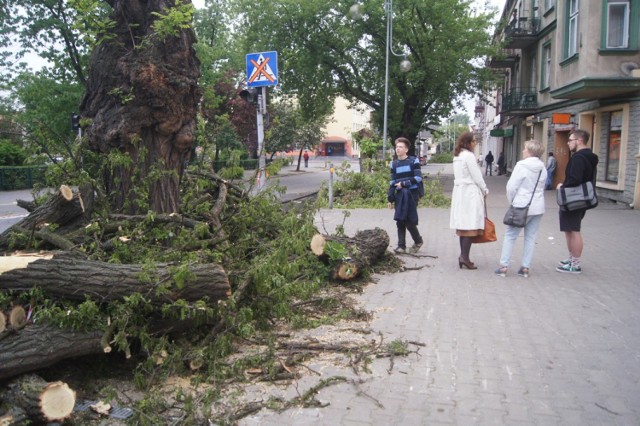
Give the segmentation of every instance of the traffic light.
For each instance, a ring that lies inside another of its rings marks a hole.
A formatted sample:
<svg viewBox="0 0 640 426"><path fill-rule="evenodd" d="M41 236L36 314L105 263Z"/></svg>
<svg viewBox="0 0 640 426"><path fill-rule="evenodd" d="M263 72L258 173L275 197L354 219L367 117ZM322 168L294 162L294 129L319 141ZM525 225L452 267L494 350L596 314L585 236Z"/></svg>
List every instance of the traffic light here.
<svg viewBox="0 0 640 426"><path fill-rule="evenodd" d="M77 132L80 128L80 117L78 114L74 113L72 113L71 118L71 127L72 131Z"/></svg>
<svg viewBox="0 0 640 426"><path fill-rule="evenodd" d="M239 96L245 101L254 105L258 105L258 93L259 95L258 89L250 87L251 88L240 90Z"/></svg>

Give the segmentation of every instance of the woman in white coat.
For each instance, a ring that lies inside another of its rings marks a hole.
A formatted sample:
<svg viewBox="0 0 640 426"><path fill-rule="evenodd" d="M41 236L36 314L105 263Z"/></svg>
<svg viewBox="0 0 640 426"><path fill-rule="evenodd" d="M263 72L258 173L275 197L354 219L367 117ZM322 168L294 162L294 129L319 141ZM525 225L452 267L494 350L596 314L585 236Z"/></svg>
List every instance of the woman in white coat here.
<svg viewBox="0 0 640 426"><path fill-rule="evenodd" d="M521 266L517 273L521 277L528 277L538 231L545 210L544 193L545 184L547 177L547 171L545 165L540 158L544 152L544 148L541 143L535 140L529 140L524 143L522 160L518 161L506 186L506 194L509 202L515 207L525 207L531 199L524 229L524 245ZM514 244L522 228L507 225L504 237L499 267L495 270L495 274L504 277L508 271L509 263Z"/></svg>
<svg viewBox="0 0 640 426"><path fill-rule="evenodd" d="M455 229L460 241L460 255L458 261L459 268L478 269L469 257L473 237L482 234L484 229L485 207L485 198L489 192L474 153L474 149L477 143L472 132L466 132L461 134L456 143L453 162L454 180L450 216L450 228Z"/></svg>

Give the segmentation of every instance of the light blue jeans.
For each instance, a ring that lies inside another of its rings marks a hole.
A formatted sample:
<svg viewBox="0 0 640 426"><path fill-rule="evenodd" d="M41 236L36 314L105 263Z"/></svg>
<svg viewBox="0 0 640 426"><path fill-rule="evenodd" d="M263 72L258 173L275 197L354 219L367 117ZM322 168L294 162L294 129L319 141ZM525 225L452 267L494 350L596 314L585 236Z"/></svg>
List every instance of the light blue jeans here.
<svg viewBox="0 0 640 426"><path fill-rule="evenodd" d="M543 215L536 215L528 216L526 224L524 228L524 241L523 254L521 266L528 269L530 266L533 254L537 235ZM504 267L508 267L514 245L516 240L519 235L522 228L507 226L504 236L500 261L500 265Z"/></svg>

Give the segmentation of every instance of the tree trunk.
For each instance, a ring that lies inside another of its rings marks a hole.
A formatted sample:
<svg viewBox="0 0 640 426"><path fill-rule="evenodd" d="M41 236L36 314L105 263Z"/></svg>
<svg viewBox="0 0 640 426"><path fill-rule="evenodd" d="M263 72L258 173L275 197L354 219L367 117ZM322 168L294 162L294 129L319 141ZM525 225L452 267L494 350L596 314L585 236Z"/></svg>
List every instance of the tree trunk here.
<svg viewBox="0 0 640 426"><path fill-rule="evenodd" d="M5 394L4 401L6 406L12 407L19 415L11 419L12 424L18 424L17 420L25 413L28 418L37 424L44 422L60 422L66 419L72 414L76 399L76 394L67 384L60 381L49 383L40 377L35 375L28 375L20 378L9 385L9 391Z"/></svg>
<svg viewBox="0 0 640 426"><path fill-rule="evenodd" d="M25 259L25 264L0 273L0 290L28 291L34 287L40 287L49 297L80 301L88 297L95 301L106 302L123 299L135 292L141 293L153 303L159 304L182 299L193 301L206 298L212 301L227 299L231 292L228 276L222 267L216 264L196 264L189 267L189 273L183 286L175 283L171 264L157 264L155 271L146 271L142 265L128 265L82 260L66 256L57 256L47 259L40 256L30 263ZM144 282L140 277L144 273L152 275L152 282ZM167 286L167 291L158 294L158 285Z"/></svg>
<svg viewBox="0 0 640 426"><path fill-rule="evenodd" d="M365 230L357 232L353 238L333 236L328 236L317 234L312 238L310 245L311 250L315 255L328 261L328 257L326 251L326 244L330 241L343 245L346 249L348 256L335 262L333 269L333 279L350 280L357 278L366 269L371 267L380 257L384 256L389 244L389 237L385 230L378 228L370 230Z"/></svg>
<svg viewBox="0 0 640 426"><path fill-rule="evenodd" d="M163 35L156 33L153 26L159 15L167 15L171 2L160 0L108 0L113 9L112 18L117 25L112 32L116 36L107 39L94 49L90 65L90 74L81 110L82 117L92 119L85 133L91 150L105 154L118 153L120 158L107 158L112 162L105 170L104 182L106 191L111 196L112 210L130 214L145 214L149 209L157 213L173 213L179 211L179 183L195 137L195 120L200 91L197 85L200 65L193 48L195 37L192 28L176 28L174 35ZM149 199L141 199L136 189L142 182L146 182ZM188 0L175 1L177 7L191 4Z"/></svg>

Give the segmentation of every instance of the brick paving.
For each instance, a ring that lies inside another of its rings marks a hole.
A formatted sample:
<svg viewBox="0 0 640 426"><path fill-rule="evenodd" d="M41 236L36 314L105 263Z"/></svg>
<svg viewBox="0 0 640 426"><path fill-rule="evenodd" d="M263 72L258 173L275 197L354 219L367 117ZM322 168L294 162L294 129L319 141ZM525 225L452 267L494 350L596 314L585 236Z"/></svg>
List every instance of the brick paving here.
<svg viewBox="0 0 640 426"><path fill-rule="evenodd" d="M458 269L459 244L454 232L448 228L449 209L420 209L420 230L426 241L420 252L437 258L403 257L408 266L426 266L422 269L374 276L375 281L358 298L364 308L375 313L370 327L382 333L386 342L398 339L425 343L418 353L397 360L389 374L389 359L375 360L361 384L345 383L322 389L317 399L330 405L324 408L294 409L279 413L264 410L239 422L244 425L396 425L470 424L489 425L640 425L640 286L637 271L640 212L607 202L588 212L582 226L585 244L582 275L556 273L555 264L566 256L565 236L558 230L558 210L551 191L546 192L547 209L539 234L528 280L515 274L522 251L522 235L514 248L512 268L506 278L492 275L498 262L504 226L500 222L507 205L504 188L508 178L495 176L486 178L490 188L489 215L497 225L499 242L472 246L471 257L480 269L472 271ZM344 223L348 235L378 226L390 232L392 249L396 241L395 227L390 210L356 209ZM328 230L344 221L340 210L323 210L318 213ZM442 167L445 192L451 189L450 169ZM348 370L338 371L323 372L326 377L336 374L354 377ZM301 393L314 383L307 381L296 390ZM438 166L428 165L427 170L434 174Z"/></svg>

